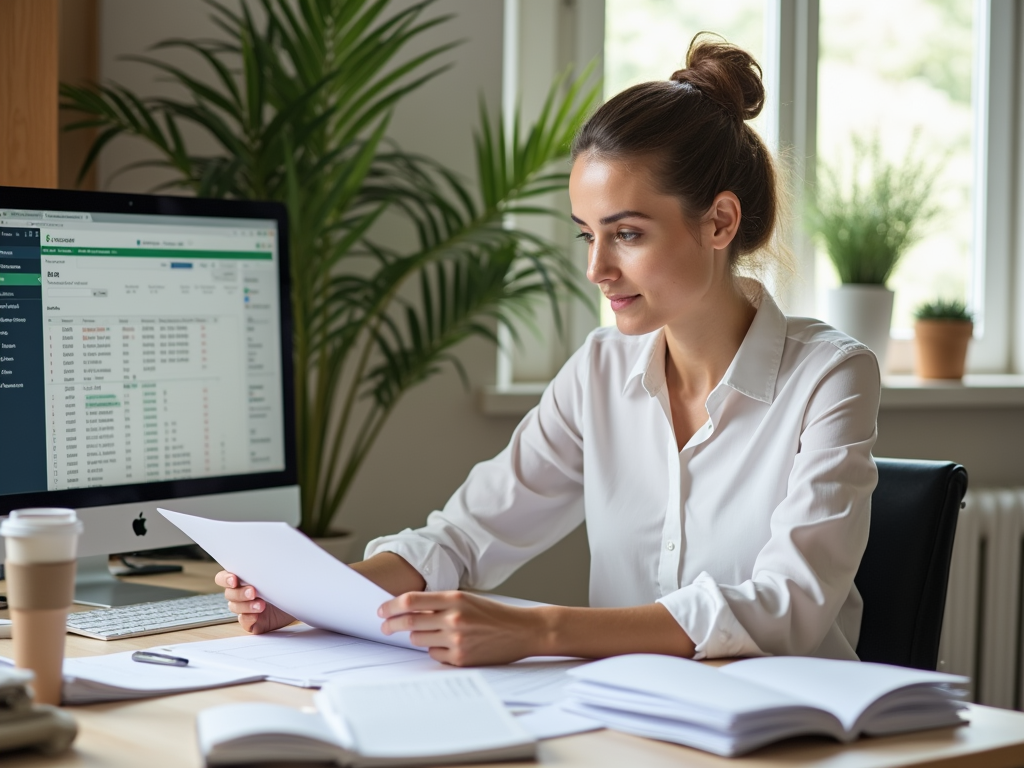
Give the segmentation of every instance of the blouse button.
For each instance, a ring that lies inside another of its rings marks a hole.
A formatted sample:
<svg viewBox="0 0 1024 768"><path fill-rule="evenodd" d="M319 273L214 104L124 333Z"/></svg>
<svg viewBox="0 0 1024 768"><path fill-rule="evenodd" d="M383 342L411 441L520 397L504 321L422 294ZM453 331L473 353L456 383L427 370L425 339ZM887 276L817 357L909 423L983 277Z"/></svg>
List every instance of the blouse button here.
<svg viewBox="0 0 1024 768"><path fill-rule="evenodd" d="M675 549L675 545L673 541L668 541L666 545L667 550L672 551Z"/></svg>

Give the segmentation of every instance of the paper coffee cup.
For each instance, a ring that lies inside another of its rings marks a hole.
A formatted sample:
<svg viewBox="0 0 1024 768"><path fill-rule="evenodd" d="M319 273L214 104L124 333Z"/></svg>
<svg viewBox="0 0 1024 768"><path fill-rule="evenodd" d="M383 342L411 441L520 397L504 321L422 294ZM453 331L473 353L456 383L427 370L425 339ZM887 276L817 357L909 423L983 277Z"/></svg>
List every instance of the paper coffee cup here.
<svg viewBox="0 0 1024 768"><path fill-rule="evenodd" d="M33 688L36 702L59 705L61 700L62 672L67 615L73 600L75 565L77 542L82 526L73 509L44 508L15 510L0 525L0 533L5 539L7 589L11 615L15 666L35 672Z"/></svg>

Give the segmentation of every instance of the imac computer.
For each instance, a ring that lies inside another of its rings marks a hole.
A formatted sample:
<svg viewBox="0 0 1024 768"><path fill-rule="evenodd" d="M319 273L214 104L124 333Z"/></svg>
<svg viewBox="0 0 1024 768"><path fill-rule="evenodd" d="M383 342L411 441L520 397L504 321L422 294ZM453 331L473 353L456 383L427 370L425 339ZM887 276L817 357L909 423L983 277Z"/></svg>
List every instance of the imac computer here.
<svg viewBox="0 0 1024 768"><path fill-rule="evenodd" d="M301 512L296 468L287 218L283 207L277 203L0 187L0 515L26 507L74 507L85 527L80 540L76 602L107 607L183 596L188 593L115 580L107 566L108 554L184 545L190 541L155 510L159 507L225 520L274 520L297 524Z"/></svg>

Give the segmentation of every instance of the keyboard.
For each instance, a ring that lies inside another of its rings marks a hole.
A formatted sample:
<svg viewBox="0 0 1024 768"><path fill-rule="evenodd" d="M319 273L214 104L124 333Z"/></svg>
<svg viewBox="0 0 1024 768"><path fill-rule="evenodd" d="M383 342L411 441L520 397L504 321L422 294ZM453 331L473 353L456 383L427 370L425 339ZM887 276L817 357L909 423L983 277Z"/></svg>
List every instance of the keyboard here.
<svg viewBox="0 0 1024 768"><path fill-rule="evenodd" d="M221 592L120 607L100 609L69 614L67 622L68 632L103 640L121 639L232 622L237 620L237 616L228 610L227 601Z"/></svg>

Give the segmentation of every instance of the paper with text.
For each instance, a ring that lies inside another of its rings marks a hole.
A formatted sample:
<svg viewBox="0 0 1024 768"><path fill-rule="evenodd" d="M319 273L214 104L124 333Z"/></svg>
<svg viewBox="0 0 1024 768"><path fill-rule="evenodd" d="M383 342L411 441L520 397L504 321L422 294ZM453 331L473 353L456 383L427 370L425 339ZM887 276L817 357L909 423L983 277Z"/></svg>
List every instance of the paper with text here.
<svg viewBox="0 0 1024 768"><path fill-rule="evenodd" d="M423 661L437 664L420 652L296 624L271 633L163 646L155 650L217 666L260 674L271 680L306 687L318 687L336 675L350 670L365 669Z"/></svg>

